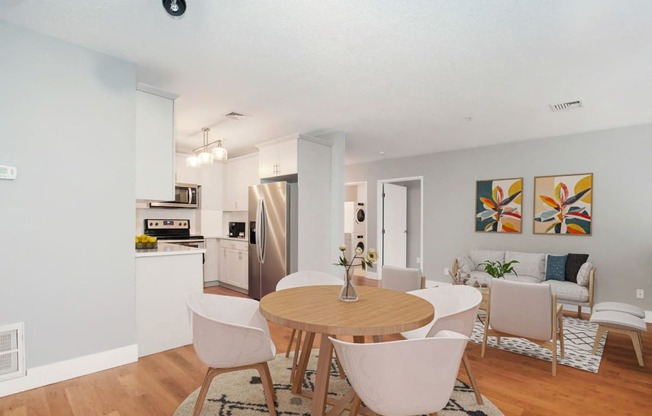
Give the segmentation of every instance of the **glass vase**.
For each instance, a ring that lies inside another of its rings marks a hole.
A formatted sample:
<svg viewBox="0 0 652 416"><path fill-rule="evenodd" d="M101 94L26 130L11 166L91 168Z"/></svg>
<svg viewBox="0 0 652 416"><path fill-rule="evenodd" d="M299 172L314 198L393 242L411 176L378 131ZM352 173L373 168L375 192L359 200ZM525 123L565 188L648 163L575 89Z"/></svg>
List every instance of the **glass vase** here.
<svg viewBox="0 0 652 416"><path fill-rule="evenodd" d="M348 268L350 269L345 269L344 276L343 285L339 296L339 300L345 302L354 302L358 301L357 291L355 287L353 279L354 275L353 267Z"/></svg>

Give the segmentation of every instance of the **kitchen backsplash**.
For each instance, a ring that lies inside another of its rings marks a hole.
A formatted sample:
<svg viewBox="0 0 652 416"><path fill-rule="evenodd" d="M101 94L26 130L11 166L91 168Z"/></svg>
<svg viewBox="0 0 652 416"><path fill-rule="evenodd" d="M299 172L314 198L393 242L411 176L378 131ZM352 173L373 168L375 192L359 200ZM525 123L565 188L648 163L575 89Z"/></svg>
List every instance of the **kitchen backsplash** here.
<svg viewBox="0 0 652 416"><path fill-rule="evenodd" d="M189 219L191 226L190 234L202 235L207 238L211 238L224 237L228 235L228 226L229 222L248 222L248 213L245 211L219 211L215 210L181 209L149 208L136 208L136 215L135 234L139 235L143 233L145 219Z"/></svg>

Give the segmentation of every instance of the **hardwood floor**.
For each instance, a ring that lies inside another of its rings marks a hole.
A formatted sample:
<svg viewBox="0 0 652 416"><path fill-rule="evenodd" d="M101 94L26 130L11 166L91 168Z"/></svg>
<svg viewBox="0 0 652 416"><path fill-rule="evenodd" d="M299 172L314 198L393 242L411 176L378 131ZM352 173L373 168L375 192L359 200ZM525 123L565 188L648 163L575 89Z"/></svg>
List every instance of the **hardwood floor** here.
<svg viewBox="0 0 652 416"><path fill-rule="evenodd" d="M556 378L550 375L550 363L490 348L484 358L480 358L480 345L468 343L467 352L482 393L507 415L533 416L538 415L648 415L652 404L652 331L643 334L645 368L639 367L629 337L617 334L609 335L598 375L559 365ZM153 416L172 415L182 400L200 386L206 369L197 358L191 345L141 358L138 362L17 394L0 399L0 416L38 415L43 416L85 416L96 415L119 416ZM291 330L270 323L271 333L279 354L285 351ZM219 287L207 289L209 293L245 296ZM463 366L458 377L468 383ZM359 284L374 285L374 281L358 280Z"/></svg>

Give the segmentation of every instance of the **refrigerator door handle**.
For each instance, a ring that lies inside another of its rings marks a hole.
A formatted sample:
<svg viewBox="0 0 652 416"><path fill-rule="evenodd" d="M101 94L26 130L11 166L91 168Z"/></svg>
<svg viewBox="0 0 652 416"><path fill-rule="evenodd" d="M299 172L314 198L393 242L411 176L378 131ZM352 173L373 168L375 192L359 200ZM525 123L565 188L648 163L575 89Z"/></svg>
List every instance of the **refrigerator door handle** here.
<svg viewBox="0 0 652 416"><path fill-rule="evenodd" d="M257 258L258 262L262 264L264 261L264 255L263 255L265 236L264 211L263 200L259 198L256 213L257 234L256 245L256 250Z"/></svg>
<svg viewBox="0 0 652 416"><path fill-rule="evenodd" d="M260 256L261 258L261 264L265 264L266 246L266 234L267 222L266 205L264 199L261 199L261 215L262 235L261 246L260 244L261 252Z"/></svg>

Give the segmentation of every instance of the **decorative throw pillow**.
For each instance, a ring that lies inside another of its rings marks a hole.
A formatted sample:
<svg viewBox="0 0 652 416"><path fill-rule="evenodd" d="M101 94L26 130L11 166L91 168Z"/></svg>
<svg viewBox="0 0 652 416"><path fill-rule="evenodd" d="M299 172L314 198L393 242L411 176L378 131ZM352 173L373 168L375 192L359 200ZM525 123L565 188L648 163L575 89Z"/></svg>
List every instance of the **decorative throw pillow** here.
<svg viewBox="0 0 652 416"><path fill-rule="evenodd" d="M588 287L589 281L589 274L593 267L592 263L587 261L580 268L577 274L577 284L581 286Z"/></svg>
<svg viewBox="0 0 652 416"><path fill-rule="evenodd" d="M545 280L553 280L564 281L565 277L566 270L567 256L565 255L561 256L551 255L547 255L546 269Z"/></svg>
<svg viewBox="0 0 652 416"><path fill-rule="evenodd" d="M577 275L580 268L587 260L589 256L588 254L577 254L569 253L567 257L566 263L565 276L565 280L570 282L577 283Z"/></svg>
<svg viewBox="0 0 652 416"><path fill-rule="evenodd" d="M469 273L473 270L475 270L475 266L469 257L463 256L465 257L462 257L458 258L458 269L464 273Z"/></svg>

